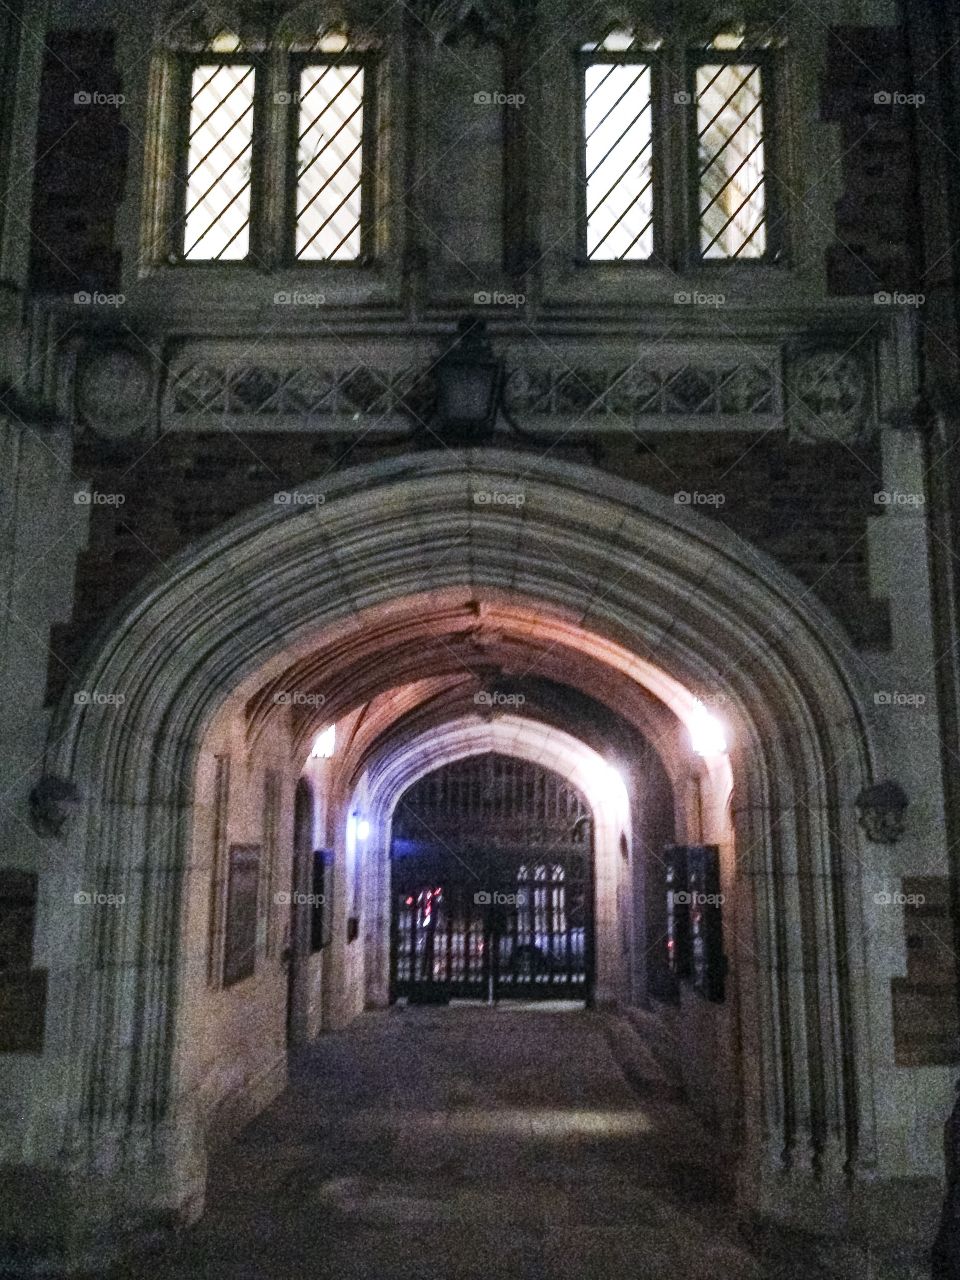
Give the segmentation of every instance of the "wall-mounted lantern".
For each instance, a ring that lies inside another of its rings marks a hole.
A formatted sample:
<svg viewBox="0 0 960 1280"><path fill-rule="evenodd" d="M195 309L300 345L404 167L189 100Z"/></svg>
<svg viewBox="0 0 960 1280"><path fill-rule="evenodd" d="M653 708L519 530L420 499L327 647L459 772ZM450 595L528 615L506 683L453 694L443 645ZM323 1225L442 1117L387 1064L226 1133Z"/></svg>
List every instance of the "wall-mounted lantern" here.
<svg viewBox="0 0 960 1280"><path fill-rule="evenodd" d="M700 699L696 699L688 718L687 725L691 747L695 754L704 758L724 755L728 749L727 733L724 725L716 716L709 711Z"/></svg>
<svg viewBox="0 0 960 1280"><path fill-rule="evenodd" d="M368 820L359 816L358 812L354 811L348 816L347 831L348 840L353 844L365 842L368 838L370 833L370 824Z"/></svg>
<svg viewBox="0 0 960 1280"><path fill-rule="evenodd" d="M436 417L440 431L446 439L466 444L489 442L494 434L498 413L502 408L504 377L503 361L496 357L486 331L485 321L479 317L465 316L460 319L455 340L439 359L433 372L436 389Z"/></svg>

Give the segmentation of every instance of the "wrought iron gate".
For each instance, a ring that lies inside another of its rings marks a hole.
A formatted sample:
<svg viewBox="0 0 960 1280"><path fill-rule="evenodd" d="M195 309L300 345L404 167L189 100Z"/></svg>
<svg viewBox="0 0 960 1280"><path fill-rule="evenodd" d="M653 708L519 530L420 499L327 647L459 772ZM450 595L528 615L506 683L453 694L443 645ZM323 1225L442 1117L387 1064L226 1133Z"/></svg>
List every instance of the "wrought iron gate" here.
<svg viewBox="0 0 960 1280"><path fill-rule="evenodd" d="M529 762L490 753L446 765L418 781L401 798L394 815L391 851L393 905L391 965L392 994L418 1001L443 1001L455 997L565 998L588 999L593 970L592 816L583 796L560 776Z"/></svg>

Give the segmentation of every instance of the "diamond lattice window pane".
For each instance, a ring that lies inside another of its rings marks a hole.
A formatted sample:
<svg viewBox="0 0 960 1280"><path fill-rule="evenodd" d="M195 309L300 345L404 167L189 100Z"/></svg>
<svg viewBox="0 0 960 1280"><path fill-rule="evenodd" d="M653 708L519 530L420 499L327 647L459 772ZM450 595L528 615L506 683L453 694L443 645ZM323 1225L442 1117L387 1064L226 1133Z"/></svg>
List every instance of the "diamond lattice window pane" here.
<svg viewBox="0 0 960 1280"><path fill-rule="evenodd" d="M184 256L188 259L242 259L248 254L251 198L250 170L253 130L255 71L249 64L212 64L197 66L193 72L191 86L184 235Z"/></svg>
<svg viewBox="0 0 960 1280"><path fill-rule="evenodd" d="M653 254L653 215L651 97L651 69L645 64L614 65L597 63L585 68L585 148L587 256L592 259L647 259Z"/></svg>
<svg viewBox="0 0 960 1280"><path fill-rule="evenodd" d="M360 65L341 63L309 66L302 71L300 82L298 147L298 178L296 212L296 257L305 260L348 260L361 256L361 215L364 70Z"/></svg>
<svg viewBox="0 0 960 1280"><path fill-rule="evenodd" d="M756 65L707 65L697 68L696 85L700 180L700 251L705 258L760 258L766 252L765 157L761 71Z"/></svg>

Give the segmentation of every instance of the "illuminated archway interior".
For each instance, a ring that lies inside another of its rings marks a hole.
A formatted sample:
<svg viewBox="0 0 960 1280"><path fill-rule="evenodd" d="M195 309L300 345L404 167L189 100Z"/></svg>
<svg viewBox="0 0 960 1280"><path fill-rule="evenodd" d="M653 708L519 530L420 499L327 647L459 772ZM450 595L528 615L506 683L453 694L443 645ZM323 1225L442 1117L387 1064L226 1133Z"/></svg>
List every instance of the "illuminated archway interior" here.
<svg viewBox="0 0 960 1280"><path fill-rule="evenodd" d="M585 628L516 601L484 599L462 592L415 599L368 613L361 627L343 635L322 636L280 657L245 682L225 704L205 737L200 766L201 794L215 779L217 758L241 750L247 762L247 801L236 807L228 844L254 843L259 831L257 812L264 786L308 795L293 844L302 865L267 876L279 904L270 926L275 949L291 943L299 954L297 1036L306 1041L321 1028L341 1026L364 1008L389 1002L391 905L389 856L393 814L400 798L418 779L457 760L487 753L533 762L563 777L585 797L594 815L593 877L596 939L594 998L599 1005L636 1002L667 986L663 849L672 842L707 842L719 846L722 874L731 875L733 851L729 804L732 775L728 749L736 727L665 672ZM286 896L298 890L308 913L320 882L307 864L322 850L326 858L328 942L311 951L309 924L290 916ZM227 1032L242 1043L245 1030L234 1021Z"/></svg>

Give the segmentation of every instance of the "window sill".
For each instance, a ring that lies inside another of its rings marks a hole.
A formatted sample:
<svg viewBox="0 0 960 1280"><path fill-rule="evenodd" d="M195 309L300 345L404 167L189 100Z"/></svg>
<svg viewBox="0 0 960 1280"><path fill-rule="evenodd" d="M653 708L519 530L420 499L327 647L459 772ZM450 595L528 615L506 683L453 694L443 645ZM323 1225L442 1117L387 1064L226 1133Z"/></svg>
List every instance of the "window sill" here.
<svg viewBox="0 0 960 1280"><path fill-rule="evenodd" d="M825 300L821 282L810 278L784 262L703 262L674 270L661 262L648 260L629 262L582 260L564 263L556 260L545 269L544 298L549 306L582 305L588 308L623 305L668 306L689 300L680 296L699 294L723 298L723 305L787 306L813 303Z"/></svg>
<svg viewBox="0 0 960 1280"><path fill-rule="evenodd" d="M149 308L155 304L168 311L188 307L193 311L254 312L277 311L278 319L302 311L308 314L326 306L387 305L398 303L400 290L400 265L383 261L359 261L289 265L267 270L244 261L233 263L187 262L149 267L128 284L124 294L129 300Z"/></svg>

